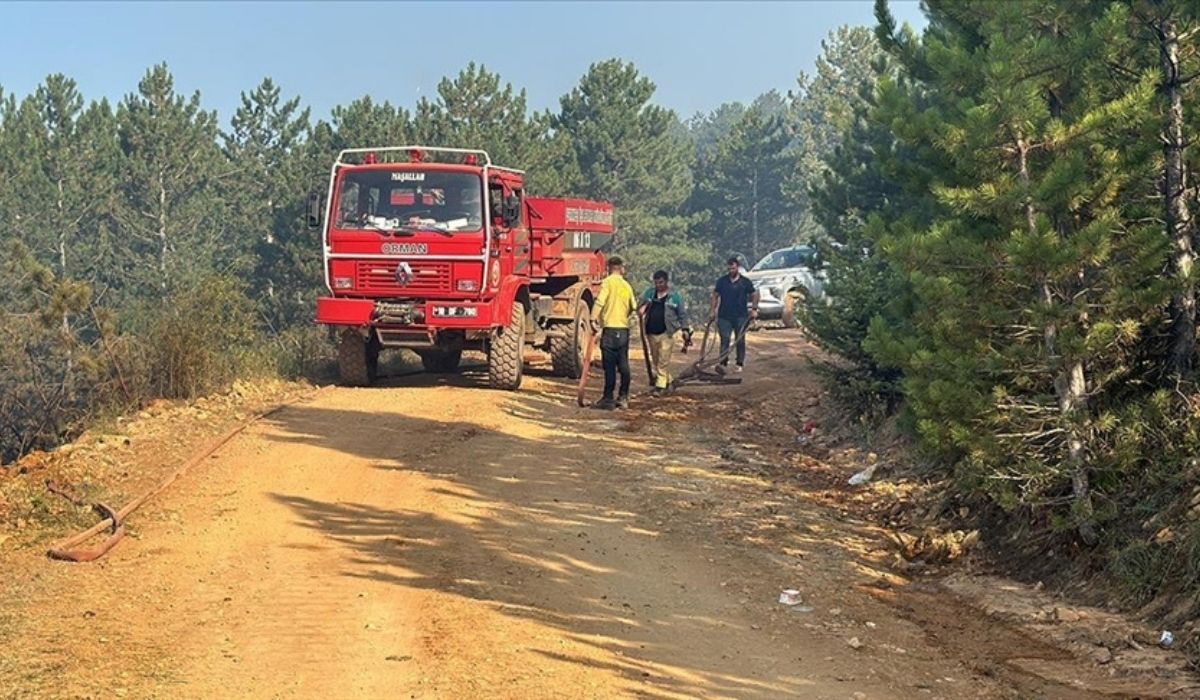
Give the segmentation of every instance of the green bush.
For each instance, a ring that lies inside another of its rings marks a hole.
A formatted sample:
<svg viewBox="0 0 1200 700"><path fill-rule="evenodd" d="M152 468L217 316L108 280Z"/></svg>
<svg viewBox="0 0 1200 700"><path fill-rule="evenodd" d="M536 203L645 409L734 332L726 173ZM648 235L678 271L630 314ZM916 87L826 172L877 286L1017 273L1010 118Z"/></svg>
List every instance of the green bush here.
<svg viewBox="0 0 1200 700"><path fill-rule="evenodd" d="M258 329L255 306L239 282L227 278L207 277L172 294L154 309L143 307L144 331L140 334L145 345L147 366L152 394L167 398L191 398L226 387L236 379L254 370L262 371L270 365L264 361L265 339Z"/></svg>

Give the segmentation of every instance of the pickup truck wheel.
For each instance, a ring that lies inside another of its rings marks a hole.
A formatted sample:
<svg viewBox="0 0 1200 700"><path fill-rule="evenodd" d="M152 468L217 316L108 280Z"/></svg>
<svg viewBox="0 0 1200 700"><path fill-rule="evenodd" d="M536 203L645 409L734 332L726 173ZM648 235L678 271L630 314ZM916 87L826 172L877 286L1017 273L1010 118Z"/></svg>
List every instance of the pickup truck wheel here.
<svg viewBox="0 0 1200 700"><path fill-rule="evenodd" d="M551 338L550 346L552 365L555 374L572 379L578 379L581 375L583 370L585 345L588 337L588 306L581 300L577 306L575 317L573 323L562 326L565 337L557 337Z"/></svg>
<svg viewBox="0 0 1200 700"><path fill-rule="evenodd" d="M504 390L515 390L520 387L523 371L523 354L525 330L525 306L520 302L514 302L507 325L495 332L489 344L488 357L488 382L492 388Z"/></svg>
<svg viewBox="0 0 1200 700"><path fill-rule="evenodd" d="M423 367L426 372L438 374L443 374L455 372L458 368L460 363L462 350L454 351L435 350L421 353L421 358Z"/></svg>
<svg viewBox="0 0 1200 700"><path fill-rule="evenodd" d="M796 328L800 325L796 314L798 306L802 304L802 293L798 291L789 291L784 297L782 301L782 323L785 328Z"/></svg>
<svg viewBox="0 0 1200 700"><path fill-rule="evenodd" d="M369 386L374 382L377 376L379 348L373 337L369 340L352 328L343 332L339 345L338 356L338 366L340 382L347 386Z"/></svg>

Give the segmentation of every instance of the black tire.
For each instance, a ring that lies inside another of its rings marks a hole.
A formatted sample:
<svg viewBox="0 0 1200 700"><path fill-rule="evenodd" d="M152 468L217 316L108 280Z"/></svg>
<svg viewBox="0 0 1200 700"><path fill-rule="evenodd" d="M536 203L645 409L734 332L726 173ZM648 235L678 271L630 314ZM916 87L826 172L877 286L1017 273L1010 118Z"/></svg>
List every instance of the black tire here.
<svg viewBox="0 0 1200 700"><path fill-rule="evenodd" d="M793 290L784 295L781 320L784 328L796 328L800 326L799 320L796 314L797 306L801 304L803 299L802 292Z"/></svg>
<svg viewBox="0 0 1200 700"><path fill-rule="evenodd" d="M572 379L577 379L582 375L583 367L585 346L588 336L588 305L582 300L578 300L574 322L561 326L567 336L551 338L550 345L551 360L554 374Z"/></svg>
<svg viewBox="0 0 1200 700"><path fill-rule="evenodd" d="M437 374L454 373L458 368L461 360L462 350L452 351L435 350L421 353L421 358L423 367L426 372Z"/></svg>
<svg viewBox="0 0 1200 700"><path fill-rule="evenodd" d="M338 358L339 377L341 384L348 386L369 386L377 379L379 349L373 338L369 340L352 328L343 332L339 345Z"/></svg>
<svg viewBox="0 0 1200 700"><path fill-rule="evenodd" d="M525 330L525 306L517 300L513 305L509 321L506 325L493 335L488 349L488 382L492 388L511 391L519 388L523 374L523 354Z"/></svg>

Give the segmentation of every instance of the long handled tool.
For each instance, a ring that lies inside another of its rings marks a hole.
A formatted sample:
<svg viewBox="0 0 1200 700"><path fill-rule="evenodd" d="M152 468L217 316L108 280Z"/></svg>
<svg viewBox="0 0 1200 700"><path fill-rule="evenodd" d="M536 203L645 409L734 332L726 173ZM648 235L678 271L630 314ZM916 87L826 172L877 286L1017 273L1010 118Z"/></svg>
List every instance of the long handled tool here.
<svg viewBox="0 0 1200 700"><path fill-rule="evenodd" d="M648 375L649 385L654 386L656 382L656 376L652 361L648 339L645 328L645 319L643 314L639 312L637 315L641 340L646 368Z"/></svg>
<svg viewBox="0 0 1200 700"><path fill-rule="evenodd" d="M586 344L584 352L583 365L581 369L577 390L577 405L584 408L587 404L585 398L586 384L589 376L597 338L589 323L587 330Z"/></svg>

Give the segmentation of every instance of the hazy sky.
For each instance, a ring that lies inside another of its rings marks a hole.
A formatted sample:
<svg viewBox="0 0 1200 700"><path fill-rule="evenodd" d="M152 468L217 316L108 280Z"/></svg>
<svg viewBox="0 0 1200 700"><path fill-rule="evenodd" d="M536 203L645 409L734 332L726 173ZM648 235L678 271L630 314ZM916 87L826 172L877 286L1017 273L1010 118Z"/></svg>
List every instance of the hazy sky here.
<svg viewBox="0 0 1200 700"><path fill-rule="evenodd" d="M27 94L49 73L61 72L75 79L86 97L118 100L133 89L150 64L166 61L181 92L200 91L205 108L218 110L225 124L240 96L270 75L289 96L299 95L318 117L326 117L331 107L366 94L407 106L433 92L440 77L456 74L470 59L482 63L519 88L525 87L533 108L555 107L592 62L612 57L631 60L659 86L655 100L686 117L728 101L748 101L768 89L791 89L800 70L810 71L824 35L841 24L872 24L872 2L846 0L829 2L493 3L458 2L388 3L189 2L185 3L0 3L0 86L6 93ZM891 2L897 19L924 26L917 2Z"/></svg>

